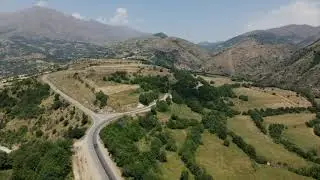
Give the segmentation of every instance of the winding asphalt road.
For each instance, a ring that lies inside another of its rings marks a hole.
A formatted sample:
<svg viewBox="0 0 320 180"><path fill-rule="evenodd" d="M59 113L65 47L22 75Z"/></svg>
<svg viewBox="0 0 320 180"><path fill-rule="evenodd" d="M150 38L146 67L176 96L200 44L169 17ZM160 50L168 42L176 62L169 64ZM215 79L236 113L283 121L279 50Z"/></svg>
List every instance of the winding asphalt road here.
<svg viewBox="0 0 320 180"><path fill-rule="evenodd" d="M69 102L78 108L93 119L92 125L89 129L83 139L85 143L85 147L90 155L89 159L90 159L94 162L97 173L94 178L96 180L115 180L122 179L121 177L112 166L110 163L110 159L106 159L103 153L103 148L99 142L99 133L101 129L113 121L116 120L125 115L132 115L136 114L150 111L151 107L155 105L155 102L151 103L148 107L138 108L132 111L121 113L116 113L106 114L96 113L89 109L57 88L54 84L50 82L48 78L48 74L42 76L42 81L48 84L54 92L58 93L62 97ZM162 99L169 97L167 93Z"/></svg>

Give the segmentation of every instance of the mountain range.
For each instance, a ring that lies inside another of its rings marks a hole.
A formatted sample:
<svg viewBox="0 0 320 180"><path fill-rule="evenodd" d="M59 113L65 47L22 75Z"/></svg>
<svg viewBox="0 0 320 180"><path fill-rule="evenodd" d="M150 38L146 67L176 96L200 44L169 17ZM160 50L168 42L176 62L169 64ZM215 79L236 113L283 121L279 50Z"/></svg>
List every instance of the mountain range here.
<svg viewBox="0 0 320 180"><path fill-rule="evenodd" d="M93 20L81 20L52 9L40 7L34 7L17 12L0 14L0 66L0 76L4 76L36 72L49 64L66 63L72 60L84 58L101 58L105 57L135 59L142 59L158 65L169 67L174 66L179 68L216 74L242 77L246 79L263 83L290 87L298 85L302 87L308 85L315 90L320 87L319 78L319 50L320 28L307 25L291 25L265 30L258 30L242 34L223 42L211 43L207 42L196 44L177 37L170 37L163 33L152 34L140 32L128 27L106 25Z"/></svg>

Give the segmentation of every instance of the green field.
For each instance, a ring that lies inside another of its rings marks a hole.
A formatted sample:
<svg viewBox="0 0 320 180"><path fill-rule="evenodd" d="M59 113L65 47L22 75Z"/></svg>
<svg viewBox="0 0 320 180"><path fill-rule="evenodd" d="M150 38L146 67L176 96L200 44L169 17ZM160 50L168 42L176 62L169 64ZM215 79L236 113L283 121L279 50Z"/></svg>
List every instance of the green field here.
<svg viewBox="0 0 320 180"><path fill-rule="evenodd" d="M275 164L279 162L287 163L289 166L296 167L302 167L308 164L305 160L297 155L286 150L282 145L274 143L272 139L260 132L260 131L255 125L249 116L237 116L228 120L228 125L229 129L235 132L236 134L241 136L247 143L252 145L256 148L257 154L265 156L270 163Z"/></svg>

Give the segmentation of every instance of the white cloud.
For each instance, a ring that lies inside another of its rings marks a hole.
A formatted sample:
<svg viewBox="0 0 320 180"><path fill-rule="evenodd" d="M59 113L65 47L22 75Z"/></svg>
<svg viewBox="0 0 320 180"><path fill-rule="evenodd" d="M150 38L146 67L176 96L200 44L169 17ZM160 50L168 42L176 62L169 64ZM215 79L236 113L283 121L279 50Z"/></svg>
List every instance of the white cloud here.
<svg viewBox="0 0 320 180"><path fill-rule="evenodd" d="M48 1L44 0L40 0L36 2L35 5L36 6L43 7L47 7L48 5Z"/></svg>
<svg viewBox="0 0 320 180"><path fill-rule="evenodd" d="M106 24L110 23L107 21L109 20L103 17L98 17L96 20L101 23Z"/></svg>
<svg viewBox="0 0 320 180"><path fill-rule="evenodd" d="M129 20L128 22L128 13L126 8L117 8L116 11L115 15L109 19L109 23L115 25L123 25L128 24Z"/></svg>
<svg viewBox="0 0 320 180"><path fill-rule="evenodd" d="M318 0L297 0L287 5L272 10L253 20L248 23L246 29L248 30L265 29L277 27L286 25L291 24L306 24L316 26L320 26L320 4Z"/></svg>
<svg viewBox="0 0 320 180"><path fill-rule="evenodd" d="M77 19L82 20L86 20L86 17L83 16L76 12L71 14L73 15L72 16Z"/></svg>

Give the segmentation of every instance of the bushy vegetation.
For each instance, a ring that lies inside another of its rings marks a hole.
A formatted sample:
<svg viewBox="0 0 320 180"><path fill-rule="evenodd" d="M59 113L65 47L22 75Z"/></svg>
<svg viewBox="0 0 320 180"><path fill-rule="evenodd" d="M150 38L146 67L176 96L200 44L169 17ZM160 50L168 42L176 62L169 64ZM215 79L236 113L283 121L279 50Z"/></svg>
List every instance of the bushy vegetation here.
<svg viewBox="0 0 320 180"><path fill-rule="evenodd" d="M270 136L271 136L274 140L279 141L283 132L283 131L285 128L286 127L282 124L270 124L268 128Z"/></svg>
<svg viewBox="0 0 320 180"><path fill-rule="evenodd" d="M315 166L308 167L297 169L288 169L296 173L304 176L311 177L318 180L320 179L320 166L318 165L313 165Z"/></svg>
<svg viewBox="0 0 320 180"><path fill-rule="evenodd" d="M149 91L147 92L141 93L139 97L139 102L144 105L148 105L159 98L159 93L155 91Z"/></svg>
<svg viewBox="0 0 320 180"><path fill-rule="evenodd" d="M43 109L39 106L42 100L48 97L50 93L50 87L46 84L42 84L34 79L26 79L19 82L15 82L12 86L6 88L0 92L0 108L3 109L6 114L11 118L16 118L27 119L36 117L42 113Z"/></svg>
<svg viewBox="0 0 320 180"><path fill-rule="evenodd" d="M100 91L94 95L96 96L95 104L99 104L100 108L102 108L106 106L107 104L108 96L101 91Z"/></svg>
<svg viewBox="0 0 320 180"><path fill-rule="evenodd" d="M31 180L29 179L38 180L49 180L47 179L56 180L65 179L71 172L71 154L72 156L71 147L71 142L62 140L55 142L31 142L23 145L16 151L11 154L12 160L12 165L13 171L12 176L12 180Z"/></svg>

